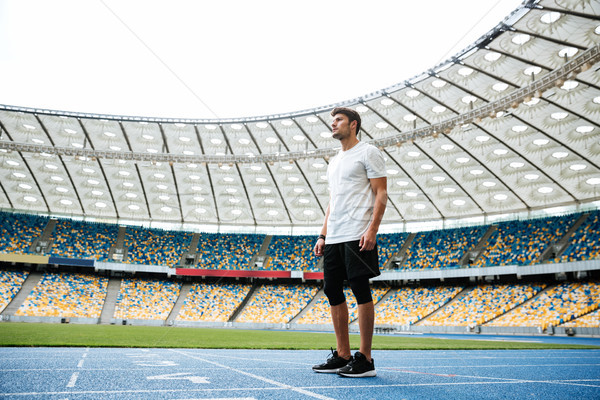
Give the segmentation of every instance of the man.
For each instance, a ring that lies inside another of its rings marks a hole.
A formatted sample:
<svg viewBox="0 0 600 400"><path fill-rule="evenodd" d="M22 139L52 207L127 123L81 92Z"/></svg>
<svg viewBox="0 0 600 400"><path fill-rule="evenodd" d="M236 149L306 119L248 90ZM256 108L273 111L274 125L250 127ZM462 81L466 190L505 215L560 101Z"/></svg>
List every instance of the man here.
<svg viewBox="0 0 600 400"><path fill-rule="evenodd" d="M313 366L314 372L333 373L348 377L366 377L377 376L371 352L374 323L374 307L368 279L379 275L376 235L387 204L387 182L384 157L380 150L369 144L359 141L357 137L361 124L361 117L354 109L339 107L331 111L333 137L341 142L341 150L330 162L327 173L330 197L321 233L314 247L315 256L324 256L324 291L329 301L332 320L336 338L336 349L325 363ZM347 280L358 303L360 338L360 349L352 357L349 342L348 309L343 290L344 280Z"/></svg>

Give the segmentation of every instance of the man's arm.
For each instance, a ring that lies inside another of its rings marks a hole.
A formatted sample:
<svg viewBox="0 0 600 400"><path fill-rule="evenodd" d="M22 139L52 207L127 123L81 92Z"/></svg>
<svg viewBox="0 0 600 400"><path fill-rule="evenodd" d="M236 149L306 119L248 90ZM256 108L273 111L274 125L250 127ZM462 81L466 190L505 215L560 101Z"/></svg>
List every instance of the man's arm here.
<svg viewBox="0 0 600 400"><path fill-rule="evenodd" d="M321 238L319 238L316 243L313 250L315 255L319 257L323 255L323 251L325 244L325 240ZM329 208L329 203L326 210L326 211L324 223L320 234L325 237L327 233L327 223L330 209Z"/></svg>
<svg viewBox="0 0 600 400"><path fill-rule="evenodd" d="M371 188L375 196L375 204L374 204L372 220L367 230L361 238L359 243L360 251L367 250L372 250L376 244L376 237L387 203L387 177L382 177L380 178L376 178L370 179Z"/></svg>

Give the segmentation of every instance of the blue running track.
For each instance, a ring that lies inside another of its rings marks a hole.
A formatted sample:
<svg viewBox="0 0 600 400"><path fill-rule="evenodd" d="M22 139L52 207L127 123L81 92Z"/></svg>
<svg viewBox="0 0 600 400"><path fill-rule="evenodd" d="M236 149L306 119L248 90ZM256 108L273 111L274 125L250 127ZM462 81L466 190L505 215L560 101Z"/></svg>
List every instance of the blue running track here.
<svg viewBox="0 0 600 400"><path fill-rule="evenodd" d="M600 399L600 350L397 351L373 351L378 376L373 378L353 379L330 374L316 374L311 369L311 365L323 361L329 354L325 351L174 349L70 348L0 348L0 399L54 399L58 400L103 399L409 399Z"/></svg>

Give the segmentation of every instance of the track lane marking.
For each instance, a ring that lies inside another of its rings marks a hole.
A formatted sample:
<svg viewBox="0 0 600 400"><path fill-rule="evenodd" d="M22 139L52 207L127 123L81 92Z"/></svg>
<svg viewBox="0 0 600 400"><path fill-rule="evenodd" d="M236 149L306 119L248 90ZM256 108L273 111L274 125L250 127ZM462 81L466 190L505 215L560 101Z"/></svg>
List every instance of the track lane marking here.
<svg viewBox="0 0 600 400"><path fill-rule="evenodd" d="M600 379L567 380L533 380L514 378L491 377L481 376L474 376L454 374L439 374L408 370L404 370L392 368L385 368L386 370L390 370L407 373L439 376L444 377L453 377L468 378L481 379L498 380L498 383L541 383L565 385L592 387L600 387L600 385L585 384L579 383L574 383L581 381L585 382L596 381L600 382Z"/></svg>
<svg viewBox="0 0 600 400"><path fill-rule="evenodd" d="M289 385L267 378L225 365L220 363L195 356L179 350L170 349L169 351L177 353L187 357L205 362L228 370L233 371L276 386L287 389L312 397L322 400L334 400L334 399L315 393L309 391L305 389Z"/></svg>
<svg viewBox="0 0 600 400"><path fill-rule="evenodd" d="M406 370L394 368L386 368L384 369L389 370L407 373L418 374L428 375L444 377L455 377L458 375L450 374L442 374L423 372L420 371ZM379 368L382 369L384 368Z"/></svg>
<svg viewBox="0 0 600 400"><path fill-rule="evenodd" d="M79 372L74 372L71 377L66 387L70 388L74 387L78 378L79 374Z"/></svg>
<svg viewBox="0 0 600 400"><path fill-rule="evenodd" d="M80 391L64 391L46 392L0 393L0 397L21 396L63 395L88 394L129 394L152 393L202 392L253 391L259 390L272 391L278 391L287 390L287 387L269 387L263 388L250 387L246 388L223 388L201 389L170 389L108 390L102 391L98 390ZM559 383L554 381L482 381L478 382L450 382L402 384L364 385L338 385L324 386L296 387L299 389L318 389L329 390L342 389L365 388L383 388L420 387L447 386L482 385L501 385L535 383ZM590 385L580 385L584 387ZM591 387L600 387L599 385Z"/></svg>

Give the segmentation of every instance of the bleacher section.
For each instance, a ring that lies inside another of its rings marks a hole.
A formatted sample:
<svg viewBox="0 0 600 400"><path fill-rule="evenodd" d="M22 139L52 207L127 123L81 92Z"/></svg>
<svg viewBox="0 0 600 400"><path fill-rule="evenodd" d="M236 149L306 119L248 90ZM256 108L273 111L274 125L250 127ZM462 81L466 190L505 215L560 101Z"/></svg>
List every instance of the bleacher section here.
<svg viewBox="0 0 600 400"><path fill-rule="evenodd" d="M449 304L435 314L420 322L419 325L424 326L470 326L481 325L499 316L520 304L531 298L546 286L542 284L538 285L521 284L523 285L503 284L487 284L478 286L451 304Z"/></svg>
<svg viewBox="0 0 600 400"><path fill-rule="evenodd" d="M491 326L513 326L540 327L545 330L549 325L557 326L597 309L600 302L600 285L596 282L567 282L548 289L530 301L506 313L486 325Z"/></svg>
<svg viewBox="0 0 600 400"><path fill-rule="evenodd" d="M464 287L449 287L442 286L438 287L402 287L397 289L380 304L375 308L375 324L380 326L399 325L412 325L441 307L448 302L461 291Z"/></svg>
<svg viewBox="0 0 600 400"><path fill-rule="evenodd" d="M571 281L547 287L545 283L481 284L474 287L452 286L400 287L392 289L374 284L371 291L375 304L375 324L379 327L400 329L411 325L417 328L430 327L534 327L543 332L550 326L600 328L600 283L596 281ZM313 301L320 287L310 284L284 284L268 283L261 285L251 294L251 284L230 282L210 283L193 283L175 322L228 322L239 313L234 322L247 323L288 324L305 308L303 316L293 322L299 326L310 324L331 325L330 309L326 296L322 295ZM108 278L88 274L72 273L44 273L15 313L15 317L67 317L99 318L107 293ZM113 318L130 321L143 320L166 321L178 298L182 284L166 279L138 278L122 279ZM0 312L11 302L29 275L25 271L0 271ZM358 319L358 308L350 288L345 288L350 323Z"/></svg>
<svg viewBox="0 0 600 400"><path fill-rule="evenodd" d="M582 316L560 325L562 327L577 327L596 328L600 327L600 309L596 308L596 310Z"/></svg>
<svg viewBox="0 0 600 400"><path fill-rule="evenodd" d="M22 286L29 273L26 271L0 271L0 312L2 312L5 308L12 300L17 293L18 293Z"/></svg>
<svg viewBox="0 0 600 400"><path fill-rule="evenodd" d="M117 298L117 302L115 312L115 318L126 320L136 319L143 320L166 320L178 297L182 284L168 280L150 279L128 278L122 280L121 287Z"/></svg>
<svg viewBox="0 0 600 400"><path fill-rule="evenodd" d="M251 288L251 284L226 284L194 283L176 320L181 321L194 321L227 322L248 294Z"/></svg>
<svg viewBox="0 0 600 400"><path fill-rule="evenodd" d="M326 324L331 323L331 317L329 303L326 296L322 296L310 309L308 309L305 315L296 322L299 324ZM344 287L344 293L348 309L349 317L349 321L355 321L358 317L358 308L355 297L349 287ZM375 287L377 286L371 288L372 297L375 304L386 294L389 289L388 287Z"/></svg>
<svg viewBox="0 0 600 400"><path fill-rule="evenodd" d="M10 253L27 254L34 240L41 235L45 226L49 222L49 217L38 216L26 214L0 212L0 253Z"/></svg>
<svg viewBox="0 0 600 400"><path fill-rule="evenodd" d="M60 317L72 317L99 318L106 295L108 279L103 277L88 274L70 273L45 273L40 281L24 301L15 314L17 316Z"/></svg>
<svg viewBox="0 0 600 400"><path fill-rule="evenodd" d="M405 233L393 233L391 234L381 234L377 235L377 242L379 262L380 269L383 270L386 265L395 254L400 250L409 234Z"/></svg>
<svg viewBox="0 0 600 400"><path fill-rule="evenodd" d="M254 296L244 308L241 314L237 317L236 322L272 323L288 323L311 301L318 291L318 287L313 285L285 284L277 285L263 285L255 291Z"/></svg>
<svg viewBox="0 0 600 400"><path fill-rule="evenodd" d="M220 234L202 233L198 245L198 251L200 255L197 267L204 269L226 269L233 270L248 269L252 257L257 254L266 235L258 234Z"/></svg>
<svg viewBox="0 0 600 400"><path fill-rule="evenodd" d="M110 247L115 243L117 236L118 226L113 224L108 224L76 221L72 220L59 220L55 228L53 236L54 240L51 252L52 255L74 258L93 258L99 261L108 261L108 255Z"/></svg>
<svg viewBox="0 0 600 400"><path fill-rule="evenodd" d="M558 254L555 260L550 251L544 255L548 263L579 261L600 258L600 211L591 211L581 226L577 225L572 236L564 235L583 213L523 221L512 221L497 223L497 228L486 241L478 242L491 225L413 233L414 239L407 243L408 233L378 234L379 262L381 268L395 266L389 263L406 242L405 248L397 260L402 271L512 265L525 266L539 263L545 250L562 239L564 243L569 243L562 254ZM124 242L127 252L125 263L174 267L178 265L183 255L198 252L198 263L186 268L237 270L251 270L255 268L252 260L257 256L266 236L261 234L227 234L205 233L197 234L199 241L196 249L190 247L194 233L128 226L123 226ZM54 229L47 229L51 243L48 254L52 256L76 259L93 259L99 261L113 261L108 259L110 248L115 246L119 225L59 219ZM320 259L312 254L315 237L307 235L301 236L282 235L273 237L266 251L267 261L261 267L268 270L317 272ZM35 249L30 248L54 219L26 214L0 212L0 253L11 254L26 254L35 253ZM461 258L477 245L482 247L481 254L469 266L461 265Z"/></svg>
<svg viewBox="0 0 600 400"><path fill-rule="evenodd" d="M266 254L269 258L262 269L273 270L288 270L311 271L318 271L317 265L319 260L313 253L313 248L315 243L315 239L314 235L308 236L291 236L273 236Z"/></svg>
<svg viewBox="0 0 600 400"><path fill-rule="evenodd" d="M125 263L159 265L165 265L173 268L179 261L182 254L186 251L193 236L192 233L180 231L172 231L128 226L125 235L125 244L128 248L128 255Z"/></svg>
<svg viewBox="0 0 600 400"><path fill-rule="evenodd" d="M324 294L315 299L319 287L304 282L323 278L318 266L321 259L312 255L315 236L196 233L136 227L0 212L0 310L3 320L48 317L99 319L106 296L108 279L92 272L101 271L116 282L101 322L148 320L147 324L180 322L189 325L197 322L290 324L296 326L331 325L329 304ZM491 225L413 233L378 234L377 238L382 276L393 289L391 293L385 282L374 282L372 290L375 303L376 325L382 328L393 327L418 331L443 327L477 327L482 334L495 327L519 327L544 331L549 327L600 328L600 285L597 281L600 256L600 210L524 221L509 221ZM115 248L117 237L122 238L126 266L107 263L109 252ZM350 288L345 288L350 322L357 319L357 306ZM183 255L199 262L175 270ZM221 276L219 283L193 282L210 275ZM182 282L168 278L173 275L186 277L185 291L179 297ZM508 266L488 272L469 269ZM21 265L32 272L10 272ZM286 278L290 281L270 282L260 280ZM120 279L134 272L136 279ZM149 275L157 279L142 278L138 272ZM43 254L37 254L35 247L44 247ZM423 287L414 287L419 281L428 283ZM546 283L528 283L532 278ZM256 270L255 264L267 271ZM235 282L230 275L237 274Z"/></svg>
<svg viewBox="0 0 600 400"><path fill-rule="evenodd" d="M561 256L555 262L564 262L600 258L600 211L597 210L590 213L585 224L579 228L571 238L570 243Z"/></svg>
<svg viewBox="0 0 600 400"><path fill-rule="evenodd" d="M580 214L573 214L565 216L544 218L535 220L502 222L498 224L498 229L488 241L488 244L483 253L473 264L474 267L510 265L530 265L538 263L541 255L547 246L562 237Z"/></svg>
<svg viewBox="0 0 600 400"><path fill-rule="evenodd" d="M402 269L421 269L458 268L461 259L464 253L474 246L488 228L484 226L432 231L418 233L407 252L408 258L404 265L401 266Z"/></svg>

